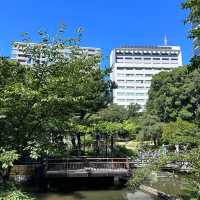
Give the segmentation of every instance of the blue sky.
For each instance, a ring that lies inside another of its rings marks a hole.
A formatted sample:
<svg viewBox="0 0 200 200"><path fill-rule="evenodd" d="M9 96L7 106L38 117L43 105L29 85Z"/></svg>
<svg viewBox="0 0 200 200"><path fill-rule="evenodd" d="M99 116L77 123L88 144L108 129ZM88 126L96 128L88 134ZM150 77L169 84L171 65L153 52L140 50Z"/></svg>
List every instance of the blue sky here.
<svg viewBox="0 0 200 200"><path fill-rule="evenodd" d="M8 0L4 1L1 1L0 24L0 55L10 56L10 45L11 41L20 39L20 32L29 32L35 41L36 40L35 36L38 30L42 28L51 33L57 28L59 24L63 22L68 25L69 32L69 36L77 27L81 26L85 29L81 45L98 47L102 48L105 56L109 55L111 49L117 47L124 45L162 45L165 34L168 36L168 45L180 45L183 53L183 63L188 63L192 54L192 42L187 38L187 34L189 27L184 25L183 21L187 14L187 12L180 9L180 3L184 0L122 0L124 1L118 0Z"/></svg>

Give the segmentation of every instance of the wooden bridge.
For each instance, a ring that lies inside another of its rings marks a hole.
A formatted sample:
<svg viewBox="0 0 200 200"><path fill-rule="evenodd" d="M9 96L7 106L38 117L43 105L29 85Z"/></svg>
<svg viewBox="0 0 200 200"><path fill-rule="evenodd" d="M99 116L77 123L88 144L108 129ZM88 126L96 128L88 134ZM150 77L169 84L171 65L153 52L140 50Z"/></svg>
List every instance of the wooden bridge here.
<svg viewBox="0 0 200 200"><path fill-rule="evenodd" d="M45 176L48 178L52 178L71 177L128 177L131 175L129 167L129 163L127 158L81 158L83 159L79 159L51 160L47 160L45 172Z"/></svg>

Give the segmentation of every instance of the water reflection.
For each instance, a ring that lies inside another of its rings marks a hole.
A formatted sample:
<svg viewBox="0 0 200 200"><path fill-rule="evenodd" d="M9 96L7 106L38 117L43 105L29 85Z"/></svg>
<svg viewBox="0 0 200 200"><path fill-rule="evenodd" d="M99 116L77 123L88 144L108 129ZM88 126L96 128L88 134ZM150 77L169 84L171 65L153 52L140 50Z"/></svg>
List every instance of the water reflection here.
<svg viewBox="0 0 200 200"><path fill-rule="evenodd" d="M157 174L158 173L153 173L148 179L145 183L145 185L151 186L151 187L163 192L164 192L173 196L179 197L180 195L184 194L185 187L186 189L188 185L188 183L185 178L184 176L176 175L172 173L166 172L160 172Z"/></svg>
<svg viewBox="0 0 200 200"><path fill-rule="evenodd" d="M109 185L112 185L112 181L108 179L103 181L99 180L101 179L81 180L72 179L65 182L57 182L53 181L55 187L56 185L60 187L63 186L62 188L64 192L61 192L57 190L53 192L49 192L40 194L36 194L35 197L39 200L155 200L155 197L141 191L132 192L127 190L123 188L117 189ZM173 196L180 196L180 194L183 194L183 190L188 184L183 176L178 176L171 173L166 172L162 172L158 174L153 174L146 180L145 184L160 191L164 192ZM77 185L81 184L81 187L74 187L73 184L74 181Z"/></svg>
<svg viewBox="0 0 200 200"><path fill-rule="evenodd" d="M39 195L38 198L40 200L153 200L153 198L148 194L138 191L134 193L129 192L125 190L103 190L99 191L77 191L72 193L66 194L58 194L52 193Z"/></svg>

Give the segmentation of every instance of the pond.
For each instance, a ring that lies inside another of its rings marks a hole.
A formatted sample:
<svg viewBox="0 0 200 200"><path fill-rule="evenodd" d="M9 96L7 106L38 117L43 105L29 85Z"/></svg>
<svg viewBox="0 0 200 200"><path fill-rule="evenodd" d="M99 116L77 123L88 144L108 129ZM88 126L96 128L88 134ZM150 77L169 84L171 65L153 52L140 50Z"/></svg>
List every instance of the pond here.
<svg viewBox="0 0 200 200"><path fill-rule="evenodd" d="M166 172L159 172L158 174L156 173L152 173L152 174L147 180L144 184L158 190L171 195L174 196L178 197L186 192L185 189L189 184L187 181L185 176L181 175L177 175L172 173Z"/></svg>
<svg viewBox="0 0 200 200"><path fill-rule="evenodd" d="M103 182L96 180L92 182L92 186L90 182L82 182L82 186L78 185L78 187L74 187L71 181L67 183L62 182L60 183L55 183L58 187L62 186L62 190L57 190L49 192L41 193L33 192L33 195L39 200L156 200L156 198L149 194L141 191L132 192L124 188L117 188L110 185L108 180ZM163 192L167 193L173 196L178 196L184 193L184 189L188 186L186 180L184 176L178 176L171 173L165 172L161 172L158 174L153 174L146 180L144 184L151 187ZM81 182L77 180L77 183ZM64 185L64 190L63 188Z"/></svg>
<svg viewBox="0 0 200 200"><path fill-rule="evenodd" d="M78 191L67 193L52 193L36 195L39 200L154 200L154 198L148 194L144 193L140 191L134 192L136 193L129 192L125 190L89 190L85 191Z"/></svg>

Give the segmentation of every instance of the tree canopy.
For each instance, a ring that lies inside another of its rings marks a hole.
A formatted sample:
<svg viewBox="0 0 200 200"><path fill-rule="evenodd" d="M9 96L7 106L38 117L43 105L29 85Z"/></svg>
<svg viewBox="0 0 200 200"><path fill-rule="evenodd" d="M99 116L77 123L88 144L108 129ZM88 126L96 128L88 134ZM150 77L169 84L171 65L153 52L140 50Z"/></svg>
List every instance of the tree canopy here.
<svg viewBox="0 0 200 200"><path fill-rule="evenodd" d="M78 46L73 46L77 38L67 38L59 36L58 38L49 38L48 34L44 32L38 32L41 37L41 42L33 46L28 43L24 48L24 52L32 57L33 61L33 65L22 65L4 58L0 58L0 123L1 129L0 134L1 138L0 142L2 147L8 150L15 150L20 154L30 154L35 158L43 154L48 154L53 149L58 149L66 144L62 143L65 136L71 133L68 121L72 118L77 117L83 119L87 114L91 114L106 106L111 101L111 97L112 82L107 78L109 74L110 69L101 69L99 65L101 57L96 56L90 57L82 53ZM70 58L63 56L62 49L70 48L72 52ZM42 55L46 60L43 62L37 61ZM58 34L64 34L63 30Z"/></svg>

